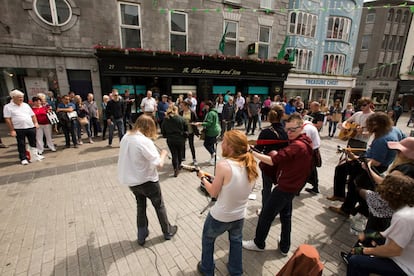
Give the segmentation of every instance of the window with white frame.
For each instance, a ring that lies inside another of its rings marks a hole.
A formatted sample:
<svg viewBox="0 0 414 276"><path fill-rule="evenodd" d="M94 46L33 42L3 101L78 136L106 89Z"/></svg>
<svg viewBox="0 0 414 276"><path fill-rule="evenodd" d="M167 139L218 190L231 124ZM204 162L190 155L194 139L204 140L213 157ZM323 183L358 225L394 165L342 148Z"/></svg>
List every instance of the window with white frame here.
<svg viewBox="0 0 414 276"><path fill-rule="evenodd" d="M327 39L337 39L347 41L349 37L351 25L351 21L349 18L339 17L330 17L328 21L327 32Z"/></svg>
<svg viewBox="0 0 414 276"><path fill-rule="evenodd" d="M325 54L324 57L322 67L322 73L325 74L339 75L343 74L345 65L345 56L341 54Z"/></svg>
<svg viewBox="0 0 414 276"><path fill-rule="evenodd" d="M187 50L187 14L185 13L179 12L173 11L175 12L170 13L170 50L173 51L182 52L186 52Z"/></svg>
<svg viewBox="0 0 414 276"><path fill-rule="evenodd" d="M374 9L370 10L369 10L366 17L366 23L373 23L375 22L376 14L376 10Z"/></svg>
<svg viewBox="0 0 414 276"><path fill-rule="evenodd" d="M35 0L34 4L34 8L35 12L43 22L49 25L56 26L60 26L64 25L70 21L72 14L72 9L70 4L65 0Z"/></svg>
<svg viewBox="0 0 414 276"><path fill-rule="evenodd" d="M371 38L371 35L365 35L362 37L361 50L368 50Z"/></svg>
<svg viewBox="0 0 414 276"><path fill-rule="evenodd" d="M225 31L225 44L223 53L224 55L237 56L238 54L238 22L225 20L224 23L223 30L223 34Z"/></svg>
<svg viewBox="0 0 414 276"><path fill-rule="evenodd" d="M260 8L265 9L273 9L273 0L260 0Z"/></svg>
<svg viewBox="0 0 414 276"><path fill-rule="evenodd" d="M313 56L313 51L308 49L289 48L287 51L290 60L294 59L292 62L295 67L295 70L300 71L311 71L312 62Z"/></svg>
<svg viewBox="0 0 414 276"><path fill-rule="evenodd" d="M318 18L317 16L312 14L300 11L298 12L291 12L289 18L289 33L292 34L300 35L308 37L314 37L315 35L316 25Z"/></svg>
<svg viewBox="0 0 414 276"><path fill-rule="evenodd" d="M271 29L270 27L266 26L259 26L259 36L258 40L259 44L258 58L263 59L268 59L270 54L269 51L270 47Z"/></svg>
<svg viewBox="0 0 414 276"><path fill-rule="evenodd" d="M136 4L119 3L120 19L120 29L121 43L121 47L126 48L142 48L141 35L140 10L140 6Z"/></svg>

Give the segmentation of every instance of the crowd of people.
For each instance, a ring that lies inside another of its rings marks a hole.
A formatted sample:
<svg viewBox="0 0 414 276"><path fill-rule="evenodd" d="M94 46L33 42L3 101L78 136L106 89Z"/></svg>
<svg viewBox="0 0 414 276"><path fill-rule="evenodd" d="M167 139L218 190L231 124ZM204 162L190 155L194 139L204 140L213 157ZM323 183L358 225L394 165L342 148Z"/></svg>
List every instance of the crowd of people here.
<svg viewBox="0 0 414 276"><path fill-rule="evenodd" d="M21 165L29 164L28 150L32 160L42 160L45 147L54 152L57 148L52 139L52 132L61 129L65 135L65 147L82 145L82 134L86 134L90 144L101 133L104 140L109 129L108 146L112 145L115 128L120 142L118 169L119 181L129 187L137 200L137 240L143 246L149 234L146 212L146 198L150 199L156 211L165 239L170 240L179 228L169 223L159 183L158 169L163 167L168 152L155 147L154 140L160 131L170 151L174 178L178 176L184 161L187 140L191 151L192 165L198 166L197 155L194 144L195 137L200 137L211 158L206 162L215 167L215 175L208 177L206 172L199 170L198 175L206 190L216 201L205 221L202 238L202 254L198 269L203 275L214 275L214 244L217 237L225 232L229 232L230 250L227 267L231 275L242 275L242 250L264 251L268 234L277 215L281 222L281 232L278 244L280 254L286 256L290 250L293 209L292 202L308 182L313 187L304 189L312 194L319 194L317 168L322 165L319 149L321 145L320 133L323 127L328 125L328 138L335 137L336 130L340 129L348 143L343 152L345 156L336 168L333 183L333 195L326 198L333 202L342 202L341 206L329 206L332 213L347 217L361 215L367 218L366 226L351 251L339 253L348 266L348 275L368 275L372 273L392 275L414 275L414 264L411 259L414 253L414 138L406 136L395 124L399 117L397 108L392 112L375 112L375 106L371 98L361 97L355 107L350 102L343 107L341 99L335 99L329 107L324 101L311 101L307 106L299 96L284 102L278 95L272 100L268 96L262 103L259 95L244 98L240 91L233 97L229 92L214 99L198 102L193 93L179 96L175 102L167 94L155 99L149 89L139 104L139 117L134 119L131 110L136 99L127 91L121 96L116 88L108 95L104 95L100 109L91 93L85 101L73 93L63 96L61 102L51 101L53 95L38 95L32 98L31 106L23 102L24 93L18 90L11 91L11 102L4 107L4 116L11 135L16 138ZM257 210L258 221L254 238L243 241L242 231L248 197L261 169L263 186L261 208ZM60 124L53 124L49 116L55 112ZM259 132L254 144L247 138ZM221 160L217 151L217 145L221 141ZM262 129L262 120L269 122L269 126ZM30 145L26 149L26 138Z"/></svg>

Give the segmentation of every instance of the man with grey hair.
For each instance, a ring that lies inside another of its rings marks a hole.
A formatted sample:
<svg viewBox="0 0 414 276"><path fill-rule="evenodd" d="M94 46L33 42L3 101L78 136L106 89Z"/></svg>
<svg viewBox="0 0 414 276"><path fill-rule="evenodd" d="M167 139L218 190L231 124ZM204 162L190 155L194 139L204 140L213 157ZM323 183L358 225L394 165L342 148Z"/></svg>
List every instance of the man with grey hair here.
<svg viewBox="0 0 414 276"><path fill-rule="evenodd" d="M91 132L91 134L93 130L93 135L94 137L98 137L99 128L98 123L99 125L99 116L98 107L96 101L94 100L94 96L92 93L88 93L86 102L85 100L84 102L84 106L85 105L88 111L90 119L90 122L89 127Z"/></svg>
<svg viewBox="0 0 414 276"><path fill-rule="evenodd" d="M22 165L28 165L29 163L28 157L26 154L26 145L25 138L27 137L29 143L30 159L39 161L45 158L42 156L38 155L36 148L36 130L39 126L37 119L31 107L27 103L23 102L24 98L24 93L16 89L9 92L12 99L8 104L4 106L3 114L11 136L16 137L19 156Z"/></svg>
<svg viewBox="0 0 414 276"><path fill-rule="evenodd" d="M187 94L187 100L188 98L191 102L191 104L190 109L194 112L196 112L197 104L197 100L194 96L193 98L193 92L191 91L190 90Z"/></svg>

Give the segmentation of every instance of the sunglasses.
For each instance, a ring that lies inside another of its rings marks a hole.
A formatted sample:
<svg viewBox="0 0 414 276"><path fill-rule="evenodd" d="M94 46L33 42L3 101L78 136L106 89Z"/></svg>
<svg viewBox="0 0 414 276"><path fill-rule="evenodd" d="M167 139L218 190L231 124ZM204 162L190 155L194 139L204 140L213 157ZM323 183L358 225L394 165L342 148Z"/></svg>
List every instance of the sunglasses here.
<svg viewBox="0 0 414 276"><path fill-rule="evenodd" d="M286 128L285 127L285 131L288 132L293 132L298 131L296 130L302 127L300 126L296 126L298 127Z"/></svg>

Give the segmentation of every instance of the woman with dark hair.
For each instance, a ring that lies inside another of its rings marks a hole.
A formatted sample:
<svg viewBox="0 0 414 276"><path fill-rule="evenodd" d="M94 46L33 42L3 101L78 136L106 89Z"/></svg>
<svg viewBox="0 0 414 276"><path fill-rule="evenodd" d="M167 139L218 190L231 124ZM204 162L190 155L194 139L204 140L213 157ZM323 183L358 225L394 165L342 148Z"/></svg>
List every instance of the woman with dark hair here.
<svg viewBox="0 0 414 276"><path fill-rule="evenodd" d="M174 171L174 177L177 177L181 168L181 163L183 158L182 154L185 147L185 134L187 131L187 124L185 120L178 113L178 107L172 104L167 110L165 114L166 115L163 121L161 128L162 133L163 137L167 138L167 144L170 150L172 157L172 163Z"/></svg>
<svg viewBox="0 0 414 276"><path fill-rule="evenodd" d="M209 161L210 165L215 165L217 157L216 156L216 148L215 146L217 142L217 137L221 131L220 123L217 111L214 107L213 102L209 100L205 102L206 115L204 121L195 123L195 125L202 125L205 130L205 135L204 146L211 156L211 158Z"/></svg>
<svg viewBox="0 0 414 276"><path fill-rule="evenodd" d="M386 240L384 245L373 247L354 247L352 251L353 255L349 259L347 271L347 276L367 276L373 273L383 275L414 275L414 264L413 260L414 252L414 179L398 171L394 171L386 176L383 182L377 187L377 191L384 200L386 200L391 208L396 211L393 216L391 221L391 225L381 234Z"/></svg>
<svg viewBox="0 0 414 276"><path fill-rule="evenodd" d="M288 137L283 125L282 120L285 114L283 106L277 104L272 107L268 113L268 121L272 124L267 128L263 129L260 133L256 142L255 149L265 154L267 154L274 150L278 150L288 145ZM259 166L262 171L262 180L263 184L262 191L262 208L263 208L271 193L272 188L273 184L272 175L275 171L274 167L268 165L260 161ZM258 209L255 213L260 214L261 209Z"/></svg>

